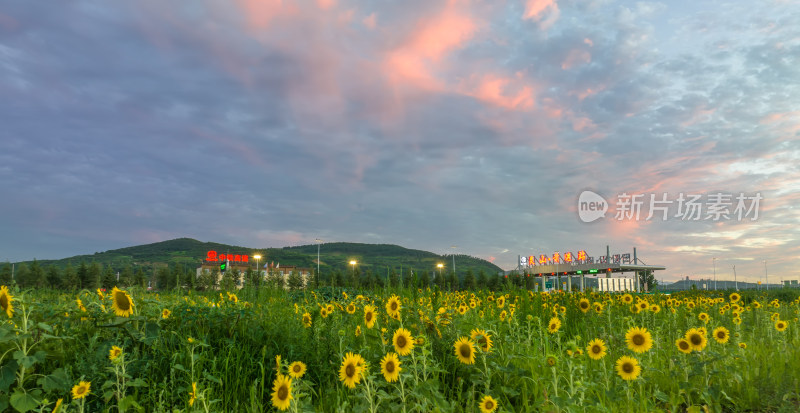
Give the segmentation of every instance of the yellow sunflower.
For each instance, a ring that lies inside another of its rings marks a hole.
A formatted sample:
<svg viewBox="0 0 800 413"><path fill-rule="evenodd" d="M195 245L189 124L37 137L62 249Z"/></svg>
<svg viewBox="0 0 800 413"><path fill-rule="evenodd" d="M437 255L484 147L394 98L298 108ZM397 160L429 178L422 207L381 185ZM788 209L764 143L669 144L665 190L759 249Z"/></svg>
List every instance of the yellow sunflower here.
<svg viewBox="0 0 800 413"><path fill-rule="evenodd" d="M741 298L741 297L738 293L734 292L735 293L731 293L729 297L731 302L734 303L738 302Z"/></svg>
<svg viewBox="0 0 800 413"><path fill-rule="evenodd" d="M364 321L367 328L369 329L373 328L374 324L376 320L375 309L375 307L371 305L366 305L364 308Z"/></svg>
<svg viewBox="0 0 800 413"><path fill-rule="evenodd" d="M493 343L489 334L483 330L479 329L473 329L471 332L470 337L482 351L486 353L490 352L493 346Z"/></svg>
<svg viewBox="0 0 800 413"><path fill-rule="evenodd" d="M130 296L127 292L114 287L111 294L112 298L112 303L114 311L117 316L124 317L128 317L133 314L133 310L134 304Z"/></svg>
<svg viewBox="0 0 800 413"><path fill-rule="evenodd" d="M387 314L391 317L397 317L399 314L402 307L400 299L398 296L393 294L389 299L386 304L386 308Z"/></svg>
<svg viewBox="0 0 800 413"><path fill-rule="evenodd" d="M171 315L171 311L168 309L163 309L162 312L162 319L168 319Z"/></svg>
<svg viewBox="0 0 800 413"><path fill-rule="evenodd" d="M302 378L306 371L308 367L301 361L295 361L289 365L289 375L293 378L298 379Z"/></svg>
<svg viewBox="0 0 800 413"><path fill-rule="evenodd" d="M780 320L776 320L774 324L775 329L780 332L782 332L786 330L788 326L788 324L786 321Z"/></svg>
<svg viewBox="0 0 800 413"><path fill-rule="evenodd" d="M196 400L197 396L197 383L193 381L192 386L192 390L189 394L190 398L189 399L189 406L191 407Z"/></svg>
<svg viewBox="0 0 800 413"><path fill-rule="evenodd" d="M676 340L675 344L679 351L683 352L683 353L687 354L691 353L692 349L691 345L687 339L685 338L681 338L677 340Z"/></svg>
<svg viewBox="0 0 800 413"><path fill-rule="evenodd" d="M91 391L91 382L80 381L79 384L74 386L71 391L73 399L81 399L86 397Z"/></svg>
<svg viewBox="0 0 800 413"><path fill-rule="evenodd" d="M346 308L346 312L349 314L354 314L356 310L356 307L354 302L352 302L348 304Z"/></svg>
<svg viewBox="0 0 800 413"><path fill-rule="evenodd" d="M122 350L120 347L116 346L112 346L110 350L109 351L109 359L112 361L116 361L122 354Z"/></svg>
<svg viewBox="0 0 800 413"><path fill-rule="evenodd" d="M634 358L626 356L621 356L616 362L616 370L618 374L622 379L627 380L634 380L640 375L641 371L641 367L638 363L638 360Z"/></svg>
<svg viewBox="0 0 800 413"><path fill-rule="evenodd" d="M474 364L475 356L475 343L467 337L460 337L454 344L455 353L457 357L462 363L467 364Z"/></svg>
<svg viewBox="0 0 800 413"><path fill-rule="evenodd" d="M733 323L737 325L740 325L742 321L740 317L734 317L732 320Z"/></svg>
<svg viewBox="0 0 800 413"><path fill-rule="evenodd" d="M329 312L327 307L324 306L320 308L320 314L322 317L323 318L327 318Z"/></svg>
<svg viewBox="0 0 800 413"><path fill-rule="evenodd" d="M302 317L302 322L305 328L307 328L311 326L312 324L312 318L310 313L306 312L305 312Z"/></svg>
<svg viewBox="0 0 800 413"><path fill-rule="evenodd" d="M622 299L623 303L627 304L631 304L633 302L633 298L631 294L627 294L627 293L623 295L621 299Z"/></svg>
<svg viewBox="0 0 800 413"><path fill-rule="evenodd" d="M355 332L355 336L358 337L360 336L362 332L361 331L361 326L359 326L361 325L357 326Z"/></svg>
<svg viewBox="0 0 800 413"><path fill-rule="evenodd" d="M280 410L284 410L288 409L293 398L292 393L292 382L290 378L279 373L273 384L272 403L273 406Z"/></svg>
<svg viewBox="0 0 800 413"><path fill-rule="evenodd" d="M561 326L561 321L560 319L556 317L552 317L549 322L548 325L548 332L552 334L558 332Z"/></svg>
<svg viewBox="0 0 800 413"><path fill-rule="evenodd" d="M653 345L651 334L646 328L638 327L633 327L627 331L626 336L627 347L637 353L642 353L648 351Z"/></svg>
<svg viewBox="0 0 800 413"><path fill-rule="evenodd" d="M56 403L51 413L58 413L60 410L61 406L63 402L63 398L59 398L56 402Z"/></svg>
<svg viewBox="0 0 800 413"><path fill-rule="evenodd" d="M548 355L545 360L546 363L548 367L554 367L557 363L557 359L556 357L552 355Z"/></svg>
<svg viewBox="0 0 800 413"><path fill-rule="evenodd" d="M399 359L397 354L393 353L389 353L384 357L382 358L380 366L381 366L381 372L388 383L389 382L393 382L398 380L401 369L400 366L401 363Z"/></svg>
<svg viewBox="0 0 800 413"><path fill-rule="evenodd" d="M700 330L696 328L692 328L685 333L685 338L689 343L692 350L697 351L701 351L706 347L707 343L707 339L705 334Z"/></svg>
<svg viewBox="0 0 800 413"><path fill-rule="evenodd" d="M505 296L500 295L496 300L497 307L502 309L504 307L505 303Z"/></svg>
<svg viewBox="0 0 800 413"><path fill-rule="evenodd" d="M590 341L586 348L587 353L591 359L596 360L602 359L606 354L607 349L605 344L603 340L599 339L595 339Z"/></svg>
<svg viewBox="0 0 800 413"><path fill-rule="evenodd" d="M496 400L492 396L488 395L484 395L484 396L479 403L479 408L482 413L493 413L497 409L498 405Z"/></svg>
<svg viewBox="0 0 800 413"><path fill-rule="evenodd" d="M499 316L500 321L505 321L507 317L507 313L506 310L502 310Z"/></svg>
<svg viewBox="0 0 800 413"><path fill-rule="evenodd" d="M412 337L410 331L404 328L400 328L394 333L393 337L392 342L394 346L397 353L404 356L410 354L414 347L415 342Z"/></svg>
<svg viewBox="0 0 800 413"><path fill-rule="evenodd" d="M729 330L726 328L721 326L713 330L712 335L717 342L721 344L725 344L729 341L730 335Z"/></svg>
<svg viewBox="0 0 800 413"><path fill-rule="evenodd" d="M579 309L584 313L586 313L590 310L591 306L589 300L585 298L581 298L578 304Z"/></svg>
<svg viewBox="0 0 800 413"><path fill-rule="evenodd" d="M360 355L349 352L345 355L339 371L339 378L348 388L354 388L361 381L362 373L365 363L363 359Z"/></svg>
<svg viewBox="0 0 800 413"><path fill-rule="evenodd" d="M698 319L703 322L706 323L709 321L709 316L706 312L702 312L698 315Z"/></svg>
<svg viewBox="0 0 800 413"><path fill-rule="evenodd" d="M6 313L9 319L13 316L14 309L13 305L14 297L10 294L7 286L3 285L0 289L0 310Z"/></svg>
<svg viewBox="0 0 800 413"><path fill-rule="evenodd" d="M737 345L742 349L746 349L747 348L747 344L745 342L741 342Z"/></svg>
<svg viewBox="0 0 800 413"><path fill-rule="evenodd" d="M661 311L661 307L657 304L652 304L650 307L650 311L654 313L658 313Z"/></svg>

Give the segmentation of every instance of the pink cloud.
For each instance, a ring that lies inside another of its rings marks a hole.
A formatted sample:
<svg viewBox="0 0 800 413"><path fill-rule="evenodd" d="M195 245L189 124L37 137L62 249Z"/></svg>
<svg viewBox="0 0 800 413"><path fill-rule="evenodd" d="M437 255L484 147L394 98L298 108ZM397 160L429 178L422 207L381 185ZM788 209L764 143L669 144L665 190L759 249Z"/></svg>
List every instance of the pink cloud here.
<svg viewBox="0 0 800 413"><path fill-rule="evenodd" d="M583 64L587 64L591 62L591 55L588 51L577 49L573 49L568 53L566 57L563 61L561 65L561 69L567 70L578 65Z"/></svg>
<svg viewBox="0 0 800 413"><path fill-rule="evenodd" d="M534 20L541 23L541 28L545 30L553 25L559 16L560 12L555 0L527 0L524 13L523 14L523 20Z"/></svg>
<svg viewBox="0 0 800 413"><path fill-rule="evenodd" d="M266 28L271 23L273 19L287 12L296 10L292 5L285 8L282 0L236 0L245 15L249 28L258 30Z"/></svg>
<svg viewBox="0 0 800 413"><path fill-rule="evenodd" d="M317 0L316 2L319 8L324 10L328 10L336 6L336 0Z"/></svg>
<svg viewBox="0 0 800 413"><path fill-rule="evenodd" d="M367 28L372 29L374 30L376 26L376 15L377 14L373 13L368 16L362 20L362 22Z"/></svg>
<svg viewBox="0 0 800 413"><path fill-rule="evenodd" d="M466 89L462 88L463 93L496 106L513 110L530 110L536 105L532 86L523 84L519 76L515 79L491 74L487 74L478 79L475 86Z"/></svg>

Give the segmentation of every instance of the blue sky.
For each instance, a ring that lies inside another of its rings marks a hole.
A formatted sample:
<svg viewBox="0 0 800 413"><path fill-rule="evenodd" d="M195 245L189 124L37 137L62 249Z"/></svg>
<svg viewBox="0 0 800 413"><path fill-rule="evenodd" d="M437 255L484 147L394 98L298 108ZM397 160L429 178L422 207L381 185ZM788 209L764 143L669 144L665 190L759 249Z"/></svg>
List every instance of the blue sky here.
<svg viewBox="0 0 800 413"><path fill-rule="evenodd" d="M668 266L664 279L711 276L714 257L718 276L731 278L734 264L740 279L758 280L767 261L771 280L798 279L800 174L800 5L797 1L646 2L529 0L525 1L428 1L384 2L329 0L148 1L117 3L94 1L37 2L10 0L0 6L0 186L0 261L57 258L182 237L262 248L313 244L315 240L397 244L439 253L455 252L486 258L509 270L522 255L584 250L599 256L610 243L612 251L629 252L635 245L645 262ZM614 219L619 194L655 194L675 201L680 194L761 194L758 219L687 220L671 215L668 220ZM605 218L588 224L578 219L577 198L584 189L601 194L612 206Z"/></svg>

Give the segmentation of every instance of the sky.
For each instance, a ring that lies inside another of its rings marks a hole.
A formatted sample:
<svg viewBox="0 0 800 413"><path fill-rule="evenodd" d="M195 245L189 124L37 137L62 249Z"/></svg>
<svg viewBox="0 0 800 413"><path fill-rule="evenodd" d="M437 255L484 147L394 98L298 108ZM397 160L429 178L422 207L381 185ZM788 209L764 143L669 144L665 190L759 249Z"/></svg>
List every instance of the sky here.
<svg viewBox="0 0 800 413"><path fill-rule="evenodd" d="M517 267L519 256L586 251L590 256L636 251L642 262L667 266L658 279L705 278L732 279L735 265L738 280L758 281L767 272L770 282L800 278L800 3L794 0L633 2L602 0L412 0L395 2L332 0L138 1L134 2L5 0L0 5L0 213L0 261L61 258L182 237L260 248L332 242L386 243L443 254L465 254L487 259L507 270ZM588 223L579 209L579 195L589 190L606 203L606 214ZM648 218L651 196L670 209ZM692 215L679 199L694 199ZM634 201L643 201L639 219L633 212Z"/></svg>

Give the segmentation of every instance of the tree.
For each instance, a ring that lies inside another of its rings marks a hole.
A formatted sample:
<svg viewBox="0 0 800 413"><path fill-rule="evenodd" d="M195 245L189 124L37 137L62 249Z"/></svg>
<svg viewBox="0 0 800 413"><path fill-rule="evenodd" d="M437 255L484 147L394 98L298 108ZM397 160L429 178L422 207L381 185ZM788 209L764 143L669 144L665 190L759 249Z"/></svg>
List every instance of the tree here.
<svg viewBox="0 0 800 413"><path fill-rule="evenodd" d="M98 288L100 281L102 270L100 264L96 262L92 262L89 266L87 272L87 284L83 285L83 288L94 290L94 289Z"/></svg>
<svg viewBox="0 0 800 413"><path fill-rule="evenodd" d="M54 265L51 264L47 269L46 280L46 284L51 288L57 289L61 288L62 284L62 280L59 273L58 268Z"/></svg>
<svg viewBox="0 0 800 413"><path fill-rule="evenodd" d="M18 265L16 269L16 274L13 276L15 277L14 281L19 285L23 287L28 286L29 276L30 270L27 265L23 262Z"/></svg>
<svg viewBox="0 0 800 413"><path fill-rule="evenodd" d="M101 282L101 287L106 289L110 289L116 286L117 282L115 274L112 267L108 264L103 271Z"/></svg>
<svg viewBox="0 0 800 413"><path fill-rule="evenodd" d="M132 269L130 265L126 265L123 270L120 276L119 284L126 287L129 286L134 285L134 275Z"/></svg>
<svg viewBox="0 0 800 413"><path fill-rule="evenodd" d="M288 285L289 289L294 290L299 290L303 288L304 283L303 278L297 270L292 270L288 278Z"/></svg>
<svg viewBox="0 0 800 413"><path fill-rule="evenodd" d="M400 278L393 268L389 274L388 283L390 287L400 287Z"/></svg>
<svg viewBox="0 0 800 413"><path fill-rule="evenodd" d="M80 287L80 280L76 271L72 264L68 263L64 270L63 275L62 286L68 290L73 290Z"/></svg>
<svg viewBox="0 0 800 413"><path fill-rule="evenodd" d="M12 278L12 267L10 263L6 262L0 270L0 284L5 285L11 284Z"/></svg>
<svg viewBox="0 0 800 413"><path fill-rule="evenodd" d="M88 288L86 289L92 288L88 285L90 284L89 279L88 267L86 266L85 262L81 262L77 270L77 274L79 281L78 287L81 288Z"/></svg>
<svg viewBox="0 0 800 413"><path fill-rule="evenodd" d="M488 286L488 279L486 274L484 270L482 269L481 269L477 278L477 287L480 289L487 288Z"/></svg>
<svg viewBox="0 0 800 413"><path fill-rule="evenodd" d="M133 279L133 285L135 285L144 288L146 287L146 284L147 278L145 274L143 268L139 267L134 274Z"/></svg>
<svg viewBox="0 0 800 413"><path fill-rule="evenodd" d="M240 278L240 274L239 270L234 268L235 269L229 269L224 273L220 282L220 288L227 291L230 291L236 288Z"/></svg>
<svg viewBox="0 0 800 413"><path fill-rule="evenodd" d="M476 289L477 283L476 279L471 268L467 270L466 275L465 274L463 281L465 291L466 290L472 290Z"/></svg>
<svg viewBox="0 0 800 413"><path fill-rule="evenodd" d="M639 280L640 284L645 291L654 291L657 285L657 281L654 276L654 272L651 270L638 271Z"/></svg>
<svg viewBox="0 0 800 413"><path fill-rule="evenodd" d="M170 271L169 267L162 267L157 269L155 277L156 287L161 290L166 290L172 288L175 284L173 281L172 273Z"/></svg>

